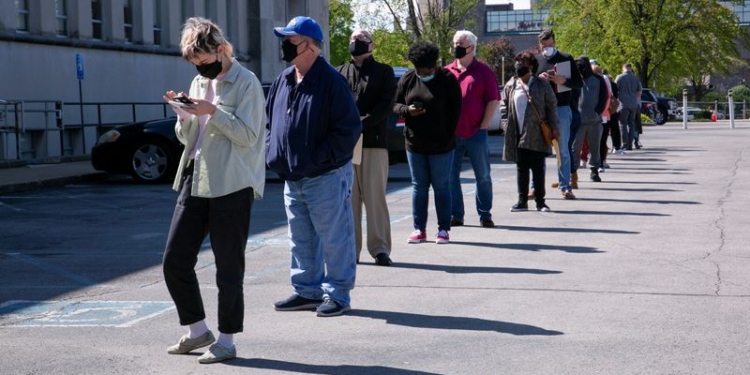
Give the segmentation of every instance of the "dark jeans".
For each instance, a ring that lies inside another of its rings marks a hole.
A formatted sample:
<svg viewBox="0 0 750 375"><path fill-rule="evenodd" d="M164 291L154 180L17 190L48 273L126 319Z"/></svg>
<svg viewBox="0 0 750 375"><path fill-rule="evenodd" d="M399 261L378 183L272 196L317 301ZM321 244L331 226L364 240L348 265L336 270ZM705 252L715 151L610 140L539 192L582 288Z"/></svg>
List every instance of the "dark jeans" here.
<svg viewBox="0 0 750 375"><path fill-rule="evenodd" d="M167 287L176 307L181 325L188 325L205 319L205 313L195 269L199 252L206 235L210 235L211 245L215 259L218 294L218 312L219 332L230 334L243 332L244 309L243 286L245 267L244 253L249 231L250 215L253 199L253 189L249 187L224 196L213 198L191 197L192 177L192 170L188 170L183 177L183 182L172 219L163 260L163 271Z"/></svg>
<svg viewBox="0 0 750 375"><path fill-rule="evenodd" d="M580 129L581 125L581 117L580 112L576 111L572 111L572 116L570 136L568 144L568 148L570 151L570 167L571 173L577 173L578 165L575 161L573 155L575 151L573 145L575 141L577 133Z"/></svg>
<svg viewBox="0 0 750 375"><path fill-rule="evenodd" d="M518 202L527 202L528 198L530 177L530 170L533 178L535 201L538 205L545 204L545 163L546 155L545 153L519 148L516 162L517 168L517 176L518 198Z"/></svg>
<svg viewBox="0 0 750 375"><path fill-rule="evenodd" d="M622 145L619 123L619 112L611 115L610 120L606 124L609 128L609 132L611 135L612 142L614 149L619 150L621 149L621 143ZM603 144L606 144L606 137L603 136L604 142Z"/></svg>

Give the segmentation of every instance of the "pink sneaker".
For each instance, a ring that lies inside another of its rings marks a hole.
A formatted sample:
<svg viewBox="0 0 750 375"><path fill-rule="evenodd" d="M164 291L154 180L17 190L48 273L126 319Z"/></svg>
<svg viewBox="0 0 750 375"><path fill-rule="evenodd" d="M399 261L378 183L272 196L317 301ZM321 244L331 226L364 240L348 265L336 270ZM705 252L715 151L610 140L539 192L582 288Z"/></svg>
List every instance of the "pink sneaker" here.
<svg viewBox="0 0 750 375"><path fill-rule="evenodd" d="M426 232L424 231L419 230L415 230L409 237L407 240L407 243L418 243L425 242L426 240Z"/></svg>
<svg viewBox="0 0 750 375"><path fill-rule="evenodd" d="M440 230L437 235L436 239L436 243L439 244L446 244L450 242L450 240L448 232L444 230Z"/></svg>

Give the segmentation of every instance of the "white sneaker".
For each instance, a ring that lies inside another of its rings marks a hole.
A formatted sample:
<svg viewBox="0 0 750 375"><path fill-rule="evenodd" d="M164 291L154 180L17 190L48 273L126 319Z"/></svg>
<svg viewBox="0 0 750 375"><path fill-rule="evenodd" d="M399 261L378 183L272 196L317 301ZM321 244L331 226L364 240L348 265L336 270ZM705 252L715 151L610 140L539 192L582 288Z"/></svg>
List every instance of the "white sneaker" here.
<svg viewBox="0 0 750 375"><path fill-rule="evenodd" d="M584 168L585 169L587 165L587 162L583 160L581 160L580 167L580 168Z"/></svg>
<svg viewBox="0 0 750 375"><path fill-rule="evenodd" d="M598 167L598 172L600 173L604 173L605 171L605 169L601 167L599 169Z"/></svg>
<svg viewBox="0 0 750 375"><path fill-rule="evenodd" d="M624 149L619 149L621 150L617 150L617 154L624 155L628 154L627 153Z"/></svg>

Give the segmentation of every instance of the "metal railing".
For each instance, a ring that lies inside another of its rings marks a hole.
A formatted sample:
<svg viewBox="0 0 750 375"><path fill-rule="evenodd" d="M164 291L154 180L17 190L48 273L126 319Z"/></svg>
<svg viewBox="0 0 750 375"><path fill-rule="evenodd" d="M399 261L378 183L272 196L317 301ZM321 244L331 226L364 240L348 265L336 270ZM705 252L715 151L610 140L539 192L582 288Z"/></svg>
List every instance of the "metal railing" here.
<svg viewBox="0 0 750 375"><path fill-rule="evenodd" d="M29 150L22 148L22 136L29 132L39 132L41 139L47 140L52 133L58 133L60 149L50 153L48 148L44 153L47 157L62 156L69 152L73 155L86 155L98 137L105 131L122 124L168 117L167 103L161 102L81 102L0 100L0 141L4 142L0 146L0 159L10 159L8 146L11 142L15 143L15 159L22 160L25 154L37 154L36 146ZM72 137L70 130L79 131L75 136L81 147L77 150L64 144L66 135ZM88 143L87 129L94 128L94 140Z"/></svg>

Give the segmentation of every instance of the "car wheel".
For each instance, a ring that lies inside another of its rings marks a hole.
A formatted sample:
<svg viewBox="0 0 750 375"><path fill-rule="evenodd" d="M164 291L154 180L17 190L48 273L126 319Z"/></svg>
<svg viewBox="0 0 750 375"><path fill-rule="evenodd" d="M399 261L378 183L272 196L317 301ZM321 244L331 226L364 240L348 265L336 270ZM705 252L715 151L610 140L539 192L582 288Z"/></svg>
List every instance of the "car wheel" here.
<svg viewBox="0 0 750 375"><path fill-rule="evenodd" d="M175 158L170 151L169 147L163 142L156 140L146 140L135 147L131 155L131 175L138 183L160 183L169 180L173 175L176 164Z"/></svg>
<svg viewBox="0 0 750 375"><path fill-rule="evenodd" d="M662 125L666 123L668 116L664 111L658 110L655 115L654 120L654 121L656 125Z"/></svg>

